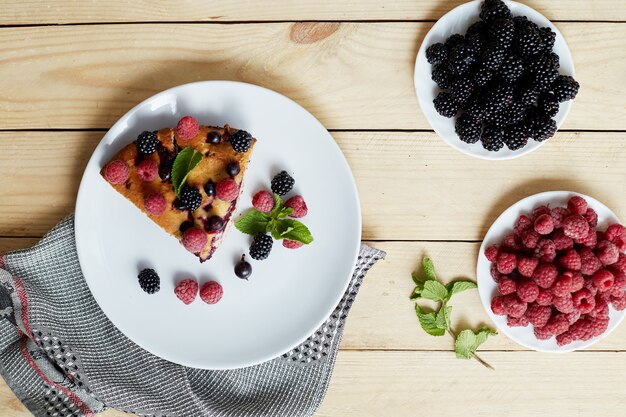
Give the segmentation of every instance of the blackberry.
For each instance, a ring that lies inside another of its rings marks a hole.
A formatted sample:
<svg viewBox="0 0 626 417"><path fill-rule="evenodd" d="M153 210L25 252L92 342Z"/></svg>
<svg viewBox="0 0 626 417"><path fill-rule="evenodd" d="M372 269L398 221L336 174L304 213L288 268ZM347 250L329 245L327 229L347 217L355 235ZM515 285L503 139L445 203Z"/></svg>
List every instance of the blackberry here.
<svg viewBox="0 0 626 417"><path fill-rule="evenodd" d="M482 54L482 60L483 66L487 69L492 70L496 70L500 67L504 60L506 56L506 51L498 47L498 45L494 43L489 43L491 44L487 45Z"/></svg>
<svg viewBox="0 0 626 417"><path fill-rule="evenodd" d="M236 152L241 153L246 152L250 147L252 142L252 138L251 134L243 130L239 130L230 136L230 142L232 147Z"/></svg>
<svg viewBox="0 0 626 417"><path fill-rule="evenodd" d="M482 51L486 44L486 39L484 35L480 33L475 33L471 34L466 34L466 42L467 46L471 51L475 55L479 55Z"/></svg>
<svg viewBox="0 0 626 417"><path fill-rule="evenodd" d="M235 161L228 164L227 163L226 170L227 174L231 177L235 177L240 171L240 167L239 163Z"/></svg>
<svg viewBox="0 0 626 417"><path fill-rule="evenodd" d="M515 124L520 122L525 119L526 113L526 106L519 102L513 102L502 114L504 118L505 125L510 125Z"/></svg>
<svg viewBox="0 0 626 417"><path fill-rule="evenodd" d="M483 35L487 32L488 28L488 27L487 23L481 20L480 20L470 25L466 32L466 37L468 37L474 35Z"/></svg>
<svg viewBox="0 0 626 417"><path fill-rule="evenodd" d="M475 98L470 100L466 105L465 109L465 113L471 117L479 121L483 121L484 111L480 99Z"/></svg>
<svg viewBox="0 0 626 417"><path fill-rule="evenodd" d="M476 120L466 113L463 113L456 121L455 126L455 130L460 140L466 143L470 144L475 143L480 139L481 131L481 125L480 121Z"/></svg>
<svg viewBox="0 0 626 417"><path fill-rule="evenodd" d="M483 121L488 125L501 128L507 125L507 118L504 113L500 112L491 112L489 113L485 112L483 117Z"/></svg>
<svg viewBox="0 0 626 417"><path fill-rule="evenodd" d="M139 134L135 143L138 150L143 154L151 154L155 152L159 143L156 132L145 131Z"/></svg>
<svg viewBox="0 0 626 417"><path fill-rule="evenodd" d="M262 260L266 259L269 255L271 251L273 243L273 239L270 235L259 233L254 238L249 250L250 255L253 259L258 260Z"/></svg>
<svg viewBox="0 0 626 417"><path fill-rule="evenodd" d="M503 1L499 0L485 0L481 5L480 18L488 22L490 22L498 19L509 18L511 17L511 13L509 9Z"/></svg>
<svg viewBox="0 0 626 417"><path fill-rule="evenodd" d="M160 279L157 273L152 269L148 268L143 270L139 273L138 278L139 284L143 291L149 294L154 294L160 290Z"/></svg>
<svg viewBox="0 0 626 417"><path fill-rule="evenodd" d="M499 151L504 145L504 131L501 129L489 126L487 126L483 131L481 138L481 142L484 148L489 151Z"/></svg>
<svg viewBox="0 0 626 417"><path fill-rule="evenodd" d="M493 41L498 45L500 49L508 49L511 45L513 41L515 32L514 27L513 21L510 19L500 19L493 22L489 28L489 38Z"/></svg>
<svg viewBox="0 0 626 417"><path fill-rule="evenodd" d="M474 54L470 48L463 44L461 44L454 47L450 52L448 60L448 65L450 73L454 75L461 75L467 73L475 60Z"/></svg>
<svg viewBox="0 0 626 417"><path fill-rule="evenodd" d="M460 77L452 82L450 86L449 92L457 103L462 104L466 102L470 97L475 88L473 83L469 77Z"/></svg>
<svg viewBox="0 0 626 417"><path fill-rule="evenodd" d="M510 86L502 84L494 84L489 90L485 99L484 106L485 104L485 113L497 113L510 105L513 101L513 88Z"/></svg>
<svg viewBox="0 0 626 417"><path fill-rule="evenodd" d="M507 127L504 132L504 141L508 148L513 151L518 150L522 148L527 144L529 136L529 131L528 127L524 123L512 125Z"/></svg>
<svg viewBox="0 0 626 417"><path fill-rule="evenodd" d="M539 29L539 35L542 41L545 52L551 52L554 46L556 37L556 33L552 29L548 27L543 27Z"/></svg>
<svg viewBox="0 0 626 417"><path fill-rule="evenodd" d="M291 191L295 183L295 181L287 172L283 170L272 179L271 184L271 188L272 192L281 196L286 194Z"/></svg>
<svg viewBox="0 0 626 417"><path fill-rule="evenodd" d="M186 185L180 193L179 199L182 205L183 206L191 211L195 211L200 206L202 201L202 197L197 188Z"/></svg>
<svg viewBox="0 0 626 417"><path fill-rule="evenodd" d="M544 55L545 57L548 61L555 69L559 69L560 67L560 60L559 55L553 52L550 52Z"/></svg>
<svg viewBox="0 0 626 417"><path fill-rule="evenodd" d="M517 31L514 44L516 50L522 57L530 57L539 53L544 49L544 45L537 29L528 26Z"/></svg>
<svg viewBox="0 0 626 417"><path fill-rule="evenodd" d="M523 86L520 91L519 89L516 97L519 102L526 106L534 106L537 104L540 93L530 88Z"/></svg>
<svg viewBox="0 0 626 417"><path fill-rule="evenodd" d="M465 43L465 39L462 35L458 34L454 34L445 41L445 46L447 49L449 54L451 52L453 48L459 45L463 45Z"/></svg>
<svg viewBox="0 0 626 417"><path fill-rule="evenodd" d="M529 66L530 74L530 81L534 89L541 92L549 90L553 83L558 78L558 71L552 65L549 60L544 57L540 58L540 59L532 61Z"/></svg>
<svg viewBox="0 0 626 417"><path fill-rule="evenodd" d="M486 68L482 67L478 69L474 75L474 83L479 87L483 87L491 80L493 76L493 72Z"/></svg>
<svg viewBox="0 0 626 417"><path fill-rule="evenodd" d="M559 101L556 97L554 93L550 92L541 94L539 98L537 105L540 114L544 114L549 117L555 117L559 110Z"/></svg>
<svg viewBox="0 0 626 417"><path fill-rule="evenodd" d="M500 67L499 71L499 75L502 80L508 84L512 84L516 82L522 75L524 71L524 67L522 59L517 56L513 55L509 55L504 61Z"/></svg>
<svg viewBox="0 0 626 417"><path fill-rule="evenodd" d="M451 81L451 77L449 73L446 65L440 65L433 68L431 79L437 84L439 88L444 89L449 88Z"/></svg>
<svg viewBox="0 0 626 417"><path fill-rule="evenodd" d="M450 118L456 115L459 109L459 104L456 102L451 94L447 92L441 92L433 101L436 111L442 116Z"/></svg>
<svg viewBox="0 0 626 417"><path fill-rule="evenodd" d="M542 142L552 137L556 133L557 129L556 121L548 116L538 116L529 120L529 125L530 129L529 134L534 140L538 142Z"/></svg>
<svg viewBox="0 0 626 417"><path fill-rule="evenodd" d="M539 28L535 23L531 21L525 16L514 16L513 20L515 27L516 32L528 28L538 30Z"/></svg>
<svg viewBox="0 0 626 417"><path fill-rule="evenodd" d="M429 46L426 51L426 57L428 62L432 65L439 65L445 63L448 57L448 53L446 47L441 43L436 43Z"/></svg>
<svg viewBox="0 0 626 417"><path fill-rule="evenodd" d="M561 102L571 100L575 98L578 92L579 88L579 84L573 77L564 75L558 75L552 85L552 89L557 99Z"/></svg>

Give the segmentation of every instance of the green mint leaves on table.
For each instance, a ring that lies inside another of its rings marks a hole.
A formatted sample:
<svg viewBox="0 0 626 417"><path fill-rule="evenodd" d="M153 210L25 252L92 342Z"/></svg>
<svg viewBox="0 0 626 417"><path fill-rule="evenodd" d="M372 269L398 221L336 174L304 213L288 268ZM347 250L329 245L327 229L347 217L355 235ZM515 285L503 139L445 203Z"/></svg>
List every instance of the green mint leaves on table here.
<svg viewBox="0 0 626 417"><path fill-rule="evenodd" d="M275 240L285 239L300 242L304 244L309 244L313 241L313 237L307 227L297 220L286 218L293 212L292 208L284 207L282 199L279 195L274 194L274 207L270 213L263 213L253 208L247 212L235 223L235 227L243 233L253 235L260 233L270 233Z"/></svg>
<svg viewBox="0 0 626 417"><path fill-rule="evenodd" d="M488 336L496 335L496 332L485 326L475 332L470 329L463 330L457 334L451 329L450 319L452 306L446 305L453 295L471 289L477 288L476 282L464 279L456 280L445 285L438 281L433 262L427 257L423 257L422 262L423 275L411 274L416 287L409 298L413 300L426 299L440 303L439 308L433 311L426 311L416 303L415 307L416 315L423 330L431 336L443 336L447 331L455 340L455 351L457 358L469 359L474 358L486 367L494 369L475 354L478 347L487 340Z"/></svg>
<svg viewBox="0 0 626 417"><path fill-rule="evenodd" d="M183 188L189 174L197 165L201 161L202 157L201 153L190 147L186 147L177 154L172 167L171 177L174 190L178 197L182 188Z"/></svg>

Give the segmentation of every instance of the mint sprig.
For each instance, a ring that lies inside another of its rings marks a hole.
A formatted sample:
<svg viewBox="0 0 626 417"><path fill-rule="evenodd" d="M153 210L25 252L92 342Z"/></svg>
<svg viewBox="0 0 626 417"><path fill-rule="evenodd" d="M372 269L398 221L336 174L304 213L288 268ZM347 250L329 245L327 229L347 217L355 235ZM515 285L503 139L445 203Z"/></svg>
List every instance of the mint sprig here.
<svg viewBox="0 0 626 417"><path fill-rule="evenodd" d="M462 279L456 280L444 285L438 280L433 263L428 257L423 257L422 262L423 275L412 273L412 278L416 286L410 296L411 300L426 299L440 303L437 310L426 311L416 303L415 307L416 315L423 330L431 336L443 336L447 331L455 340L455 351L457 358L469 359L473 358L492 370L494 368L479 357L476 352L479 346L487 340L488 336L496 335L497 333L484 325L476 332L470 329L464 329L458 335L451 329L450 318L452 307L447 305L453 295L477 287L476 283L470 280Z"/></svg>
<svg viewBox="0 0 626 417"><path fill-rule="evenodd" d="M173 163L171 175L173 188L177 196L179 196L180 192L184 186L189 174L198 164L202 158L202 154L196 150L190 147L186 147L178 153Z"/></svg>
<svg viewBox="0 0 626 417"><path fill-rule="evenodd" d="M304 244L309 244L313 242L313 237L309 229L302 223L294 219L286 218L293 212L293 208L284 207L282 199L279 195L274 194L274 207L270 213L263 213L253 208L247 212L235 223L235 227L243 233L253 235L260 233L270 233L275 240L286 239L300 242Z"/></svg>

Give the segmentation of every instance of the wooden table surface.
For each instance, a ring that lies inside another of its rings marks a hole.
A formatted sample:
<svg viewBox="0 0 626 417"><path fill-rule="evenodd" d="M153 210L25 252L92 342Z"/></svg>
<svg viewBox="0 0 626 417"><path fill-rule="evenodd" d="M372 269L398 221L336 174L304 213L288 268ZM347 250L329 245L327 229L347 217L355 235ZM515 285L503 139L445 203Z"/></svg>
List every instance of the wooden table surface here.
<svg viewBox="0 0 626 417"><path fill-rule="evenodd" d="M412 0L247 0L76 1L0 1L0 252L30 246L59 220L73 210L78 184L89 156L108 127L135 104L164 89L192 81L218 79L237 80L261 85L285 94L311 111L331 132L348 159L360 190L364 239L389 254L368 275L349 318L329 391L317 415L326 417L409 416L623 416L625 412L626 324L587 351L558 355L529 352L500 334L483 345L481 355L497 369L491 372L474 362L455 359L450 338L431 338L420 329L408 297L413 285L410 276L424 253L433 258L442 277L474 277L475 261L483 234L503 209L525 196L547 190L566 189L593 195L626 220L625 170L626 10L623 0L530 0L525 2L552 20L564 35L572 52L581 89L565 124L555 138L533 154L511 161L491 162L474 159L452 150L432 132L417 104L412 80L415 54L434 21L462 1ZM490 323L475 290L456 297L454 326ZM0 416L30 415L4 383L0 383ZM119 417L126 414L109 410L104 417Z"/></svg>

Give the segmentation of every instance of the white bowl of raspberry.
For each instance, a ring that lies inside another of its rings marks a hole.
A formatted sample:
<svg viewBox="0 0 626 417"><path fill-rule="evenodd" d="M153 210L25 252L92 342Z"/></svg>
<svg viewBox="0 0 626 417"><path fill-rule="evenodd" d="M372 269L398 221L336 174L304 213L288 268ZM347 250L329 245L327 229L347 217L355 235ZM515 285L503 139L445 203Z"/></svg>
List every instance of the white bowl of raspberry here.
<svg viewBox="0 0 626 417"><path fill-rule="evenodd" d="M590 197L567 191L552 191L529 196L504 211L492 225L483 240L477 262L477 279L479 292L483 306L500 331L519 344L527 348L544 352L567 352L587 348L604 338L620 324L626 313L626 231L615 214L602 203Z"/></svg>
<svg viewBox="0 0 626 417"><path fill-rule="evenodd" d="M416 58L414 80L417 97L422 111L432 128L450 146L470 156L490 160L503 160L516 158L534 151L549 139L565 121L579 86L573 78L575 74L572 56L562 34L547 18L528 6L512 1L490 0L484 1L475 0L458 6L439 19L424 38Z"/></svg>

